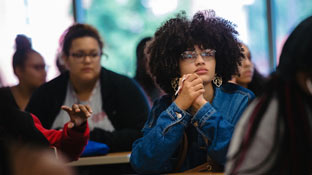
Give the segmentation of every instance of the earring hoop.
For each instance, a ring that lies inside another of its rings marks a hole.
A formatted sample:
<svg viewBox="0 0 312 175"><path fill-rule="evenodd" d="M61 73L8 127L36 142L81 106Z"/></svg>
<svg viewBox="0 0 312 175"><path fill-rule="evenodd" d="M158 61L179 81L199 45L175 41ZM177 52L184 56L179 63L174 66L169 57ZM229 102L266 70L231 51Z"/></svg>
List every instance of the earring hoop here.
<svg viewBox="0 0 312 175"><path fill-rule="evenodd" d="M222 77L221 77L216 74L213 80L214 81L212 81L215 86L220 87L221 86L223 81L222 82Z"/></svg>
<svg viewBox="0 0 312 175"><path fill-rule="evenodd" d="M175 79L174 77L171 81L171 86L173 89L175 93L178 89L179 83L179 79L177 76Z"/></svg>

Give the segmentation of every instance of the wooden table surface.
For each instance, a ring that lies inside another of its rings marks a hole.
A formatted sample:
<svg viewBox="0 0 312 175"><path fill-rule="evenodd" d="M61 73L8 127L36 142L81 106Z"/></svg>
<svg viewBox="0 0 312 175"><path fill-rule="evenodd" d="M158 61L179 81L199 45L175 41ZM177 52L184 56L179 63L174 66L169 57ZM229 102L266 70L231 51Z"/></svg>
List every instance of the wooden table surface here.
<svg viewBox="0 0 312 175"><path fill-rule="evenodd" d="M200 172L196 173L171 173L167 175L224 175L224 173L220 173L206 172Z"/></svg>
<svg viewBox="0 0 312 175"><path fill-rule="evenodd" d="M115 153L109 153L105 155L101 156L83 157L82 156L79 160L68 163L68 165L73 166L84 166L97 165L112 164L129 163L130 159L130 156L131 152L117 152Z"/></svg>

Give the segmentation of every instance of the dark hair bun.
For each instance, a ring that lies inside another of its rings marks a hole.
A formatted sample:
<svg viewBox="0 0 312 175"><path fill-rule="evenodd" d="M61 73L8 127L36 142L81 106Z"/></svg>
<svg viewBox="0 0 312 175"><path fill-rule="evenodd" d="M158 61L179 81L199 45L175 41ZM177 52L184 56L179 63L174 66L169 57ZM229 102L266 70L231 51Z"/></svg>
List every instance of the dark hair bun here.
<svg viewBox="0 0 312 175"><path fill-rule="evenodd" d="M16 51L23 50L28 50L32 48L31 42L29 38L25 35L23 35L19 34L19 36L18 34L15 40L16 47Z"/></svg>

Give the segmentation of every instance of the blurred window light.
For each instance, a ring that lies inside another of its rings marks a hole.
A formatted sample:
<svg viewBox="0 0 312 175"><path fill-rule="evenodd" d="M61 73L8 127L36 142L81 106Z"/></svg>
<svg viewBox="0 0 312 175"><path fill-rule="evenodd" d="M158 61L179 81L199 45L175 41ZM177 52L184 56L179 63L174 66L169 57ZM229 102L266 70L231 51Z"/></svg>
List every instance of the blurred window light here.
<svg viewBox="0 0 312 175"><path fill-rule="evenodd" d="M33 49L39 52L44 58L46 64L50 66L47 76L47 80L54 78L58 73L55 63L58 45L58 41L61 35L66 28L73 23L73 18L71 12L72 5L70 0L56 0L52 1L48 0L0 0L0 26L1 24L0 33L0 46L2 53L0 56L0 71L2 78L4 81L4 85L9 86L16 84L18 81L13 72L12 63L12 57L15 51L15 38L17 34L24 34L31 38Z"/></svg>
<svg viewBox="0 0 312 175"><path fill-rule="evenodd" d="M116 0L118 3L122 5L127 4L129 0Z"/></svg>
<svg viewBox="0 0 312 175"><path fill-rule="evenodd" d="M154 14L155 15L157 16L166 14L175 10L176 10L178 4L178 0L141 0L142 3L146 8L150 8Z"/></svg>
<svg viewBox="0 0 312 175"><path fill-rule="evenodd" d="M239 33L239 37L242 41L247 42L248 42L247 29L248 31L247 20L247 16L246 11L244 7L246 3L251 3L249 2L253 0L241 0L237 1L229 0L217 0L219 1L213 0L204 0L206 1L200 0L194 0L192 6L192 13L196 13L197 11L202 10L213 9L216 13L216 15L232 22L238 27L236 28ZM226 6L223 4L227 4Z"/></svg>
<svg viewBox="0 0 312 175"><path fill-rule="evenodd" d="M255 3L255 0L240 0L241 2L241 4L246 5L251 5Z"/></svg>
<svg viewBox="0 0 312 175"><path fill-rule="evenodd" d="M239 33L238 38L243 42L248 45L251 50L253 54L253 61L256 65L260 72L266 75L269 71L267 49L267 38L265 37L260 38L261 35L266 36L266 33L262 33L266 30L266 21L265 11L260 8L262 4L257 0L257 4L255 0L201 0L193 0L192 3L191 10L192 14L193 14L200 10L205 10L212 9L216 12L216 16L221 17L232 22L232 23L236 25L236 29ZM254 28L250 22L251 22L253 18L257 18L258 24L257 28ZM254 8L254 6L258 6L258 10L256 13L260 16L254 16L254 11L252 14L250 9ZM255 36L255 33L260 33L258 36ZM257 40L254 39L257 38Z"/></svg>
<svg viewBox="0 0 312 175"><path fill-rule="evenodd" d="M83 0L81 1L82 3L83 8L87 9L90 8L91 5L93 0ZM119 0L117 1L121 1L123 0Z"/></svg>

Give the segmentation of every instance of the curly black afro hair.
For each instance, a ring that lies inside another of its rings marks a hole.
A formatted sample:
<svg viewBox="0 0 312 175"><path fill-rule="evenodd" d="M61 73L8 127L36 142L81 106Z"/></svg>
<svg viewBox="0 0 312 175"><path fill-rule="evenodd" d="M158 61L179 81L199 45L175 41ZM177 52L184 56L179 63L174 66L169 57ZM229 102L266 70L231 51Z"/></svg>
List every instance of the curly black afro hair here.
<svg viewBox="0 0 312 175"><path fill-rule="evenodd" d="M183 11L167 21L157 30L153 39L149 45L148 44L147 52L149 59L149 70L152 75L161 88L167 93L171 95L175 93L171 85L171 80L177 77L181 77L179 66L180 55L185 51L194 49L195 44L199 46L203 49L207 48L216 50L216 74L222 77L223 82L226 82L231 79L232 75L238 74L238 70L237 65L240 65L240 61L243 56L241 52L241 45L237 38L238 32L233 28L236 26L229 21L215 16L215 13L212 9L207 11L200 11L196 13L191 21L186 18L186 13Z"/></svg>

